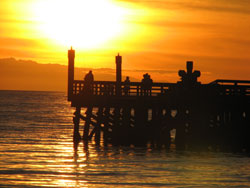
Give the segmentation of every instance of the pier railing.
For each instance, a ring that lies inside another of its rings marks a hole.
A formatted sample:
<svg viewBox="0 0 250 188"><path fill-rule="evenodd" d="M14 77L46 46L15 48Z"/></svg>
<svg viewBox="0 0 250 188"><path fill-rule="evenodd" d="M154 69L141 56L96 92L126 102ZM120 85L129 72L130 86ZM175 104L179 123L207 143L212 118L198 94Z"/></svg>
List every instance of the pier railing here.
<svg viewBox="0 0 250 188"><path fill-rule="evenodd" d="M250 81L248 80L233 80L217 79L209 84L209 85L214 86L220 89L219 90L220 95L243 95L250 96Z"/></svg>
<svg viewBox="0 0 250 188"><path fill-rule="evenodd" d="M165 93L172 88L176 87L176 84L172 83L154 83L148 87L141 84L141 82L131 82L128 84L123 82L120 84L121 90L120 96L158 96L159 94L163 94ZM91 93L94 95L116 95L116 93L117 83L113 81L94 81L91 85ZM74 80L76 81L73 81L73 95L78 95L90 92L85 90L85 81L78 80Z"/></svg>
<svg viewBox="0 0 250 188"><path fill-rule="evenodd" d="M119 86L121 88L119 96L152 96L152 97L156 96L165 95L171 92L175 92L179 93L185 91L197 91L197 88L201 92L208 92L206 91L212 92L216 95L228 95L232 96L233 95L250 96L250 81L246 81L242 82L234 80L217 80L209 84L199 84L195 87L187 89L185 86L180 83L153 83L149 86L145 86L140 82L131 82L129 83L121 82ZM85 81L79 80L73 80L73 96L77 96L86 94L90 94L96 96L114 96L118 94L116 90L117 86L117 82L113 81L94 81L91 85L91 87L86 87Z"/></svg>
<svg viewBox="0 0 250 188"><path fill-rule="evenodd" d="M218 79L214 81L209 84L213 84L228 85L233 85L238 86L243 85L250 86L250 81L248 80L228 80L222 79Z"/></svg>

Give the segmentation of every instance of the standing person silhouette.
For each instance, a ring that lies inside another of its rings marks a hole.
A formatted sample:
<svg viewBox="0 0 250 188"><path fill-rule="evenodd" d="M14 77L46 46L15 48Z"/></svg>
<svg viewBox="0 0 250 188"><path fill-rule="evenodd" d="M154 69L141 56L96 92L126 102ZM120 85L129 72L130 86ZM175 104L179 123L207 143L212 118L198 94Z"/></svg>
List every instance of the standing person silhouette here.
<svg viewBox="0 0 250 188"><path fill-rule="evenodd" d="M140 82L142 82L141 85L141 94L145 96L146 94L146 80L147 74L144 74L143 77L142 81Z"/></svg>
<svg viewBox="0 0 250 188"><path fill-rule="evenodd" d="M146 85L147 91L147 95L151 96L152 92L151 93L152 89L152 86L153 80L151 79L149 74L147 74Z"/></svg>
<svg viewBox="0 0 250 188"><path fill-rule="evenodd" d="M142 88L142 93L144 96L148 96L149 94L151 97L151 91L153 80L151 79L149 74L147 73L143 75L142 83L141 90Z"/></svg>
<svg viewBox="0 0 250 188"><path fill-rule="evenodd" d="M124 92L126 96L129 95L130 87L130 81L128 76L127 76L125 81L124 82Z"/></svg>
<svg viewBox="0 0 250 188"><path fill-rule="evenodd" d="M85 83L84 88L85 93L89 94L93 94L93 85L94 77L92 72L90 69L89 73L86 74L84 78Z"/></svg>

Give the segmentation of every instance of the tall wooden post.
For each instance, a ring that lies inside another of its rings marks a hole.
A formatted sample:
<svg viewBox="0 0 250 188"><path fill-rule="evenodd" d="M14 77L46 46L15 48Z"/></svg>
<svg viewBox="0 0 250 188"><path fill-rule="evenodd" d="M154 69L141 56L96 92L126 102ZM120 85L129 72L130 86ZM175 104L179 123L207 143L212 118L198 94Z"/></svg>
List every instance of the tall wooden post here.
<svg viewBox="0 0 250 188"><path fill-rule="evenodd" d="M119 55L119 53L116 57L116 95L121 95L121 89L122 73L122 56Z"/></svg>
<svg viewBox="0 0 250 188"><path fill-rule="evenodd" d="M72 46L70 50L68 50L68 101L70 101L72 97L73 92L73 88L74 74L74 64L75 54L75 50L72 49Z"/></svg>

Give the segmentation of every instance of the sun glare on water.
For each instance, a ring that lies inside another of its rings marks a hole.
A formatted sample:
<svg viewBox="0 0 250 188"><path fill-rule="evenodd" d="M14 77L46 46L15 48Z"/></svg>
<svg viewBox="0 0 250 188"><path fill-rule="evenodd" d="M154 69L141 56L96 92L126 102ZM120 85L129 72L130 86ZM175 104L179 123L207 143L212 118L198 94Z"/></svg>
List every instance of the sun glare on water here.
<svg viewBox="0 0 250 188"><path fill-rule="evenodd" d="M119 6L110 0L40 0L35 3L33 9L36 20L40 23L40 29L44 36L49 38L64 46L72 46L80 48L97 48L101 45L108 41L117 37L121 34L124 29L123 24L124 17L126 13L125 9Z"/></svg>

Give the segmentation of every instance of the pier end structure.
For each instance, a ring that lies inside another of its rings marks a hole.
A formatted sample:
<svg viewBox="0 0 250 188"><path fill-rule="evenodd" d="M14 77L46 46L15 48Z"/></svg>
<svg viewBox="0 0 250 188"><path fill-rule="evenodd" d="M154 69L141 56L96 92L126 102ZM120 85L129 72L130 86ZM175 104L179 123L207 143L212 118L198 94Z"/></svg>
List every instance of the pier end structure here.
<svg viewBox="0 0 250 188"><path fill-rule="evenodd" d="M200 71L193 70L193 63L189 61L186 65L187 70L179 70L180 81L173 83L165 83L153 82L150 88L151 92L145 93L142 82L130 82L129 84L122 81L122 58L119 54L115 59L116 67L116 81L93 81L91 92L86 91L85 80L74 80L74 63L75 51L71 48L68 53L69 60L68 91L68 99L71 103L71 106L76 108L74 120L74 136L75 140L79 140L80 136L79 131L80 119L84 124L83 141L87 142L93 138L98 146L103 139L104 144L143 146L149 143L153 147L169 147L171 142L175 144L177 148L183 148L197 146L204 148L210 147L219 148L233 147L237 149L246 149L250 152L250 81L246 80L216 80L207 84L202 84L198 80L201 74ZM176 135L174 141L170 137L170 131L176 129ZM175 117L170 113L174 111L176 112ZM125 88L129 87L129 92L125 92Z"/></svg>

